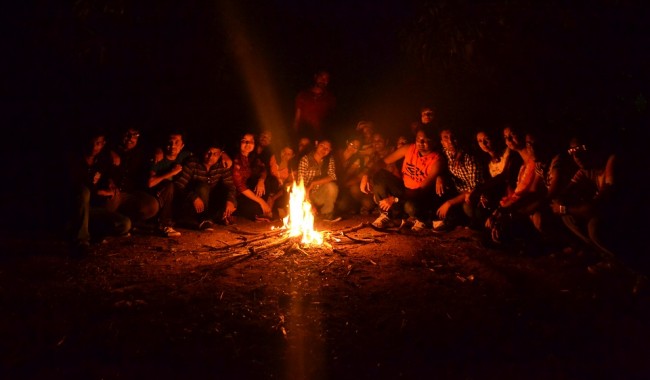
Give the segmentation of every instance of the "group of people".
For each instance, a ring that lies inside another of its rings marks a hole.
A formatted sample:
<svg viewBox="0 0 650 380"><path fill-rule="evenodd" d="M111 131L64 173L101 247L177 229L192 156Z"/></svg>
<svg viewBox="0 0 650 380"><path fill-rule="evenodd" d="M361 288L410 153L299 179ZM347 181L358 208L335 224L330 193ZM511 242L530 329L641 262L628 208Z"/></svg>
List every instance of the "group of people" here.
<svg viewBox="0 0 650 380"><path fill-rule="evenodd" d="M161 146L148 149L139 144L141 132L138 128L132 127L126 129L116 144L108 144L108 135L103 131L88 131L79 149L71 152L68 162L68 180L71 203L68 227L75 254L82 255L90 251L91 242L110 235L127 235L135 229L151 230L164 237L176 237L181 235L176 226L211 231L216 224L229 225L235 216L256 220L269 220L283 217L288 213L289 187L296 181L301 181L310 194L314 205L318 205L319 217L325 221L333 218L337 190L334 160L330 160L321 171L321 166L332 150L332 143L324 139L315 143L304 137L295 147L288 145L277 151L271 148L272 134L269 130L258 133L244 133L239 140L239 150L231 156L225 150L222 143L206 142L194 153L185 148L185 135L180 131L169 132Z"/></svg>
<svg viewBox="0 0 650 380"><path fill-rule="evenodd" d="M297 97L295 119L289 144L275 147L271 131L242 134L237 152L225 152L223 143L206 143L195 152L185 149L185 136L179 131L169 132L163 145L148 153L139 145L140 129L127 128L118 143L107 147L107 134L100 132L90 134L79 151L70 160L70 182L74 196L69 228L77 252L88 252L92 236L125 235L134 229L149 226L165 237L181 236L176 226L212 231L216 224L229 225L235 215L252 220L270 220L284 217L288 211L289 191L292 183L303 183L317 218L330 222L351 214L377 214L372 226L379 229L394 227L416 233L428 229L440 234L462 225L483 232L494 244L506 244L519 240L564 244L575 239L607 257L613 257L616 251L619 214L628 210L618 207L621 193L615 180L619 176L616 155L594 136L571 136L560 150L547 140L547 134L525 129L524 125L502 124L498 130L478 129L471 134L473 142L463 139L468 133L437 122L434 107L422 107L419 120L402 130L386 133L377 129L372 121L360 121L338 141L322 136L320 121L335 104L335 99L326 91L329 73L319 72L315 77L315 86Z"/></svg>

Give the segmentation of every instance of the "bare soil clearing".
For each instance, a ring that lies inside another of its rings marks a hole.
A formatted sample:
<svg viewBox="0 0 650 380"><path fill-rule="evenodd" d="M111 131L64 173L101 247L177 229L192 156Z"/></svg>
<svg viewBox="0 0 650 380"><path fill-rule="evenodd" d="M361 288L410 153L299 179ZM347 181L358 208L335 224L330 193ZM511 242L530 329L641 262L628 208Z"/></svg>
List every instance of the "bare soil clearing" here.
<svg viewBox="0 0 650 380"><path fill-rule="evenodd" d="M325 379L342 378L405 379L422 378L482 379L501 378L563 379L582 378L643 378L650 374L650 298L647 291L632 293L636 278L628 270L619 268L596 276L585 271L590 254L547 253L536 255L485 248L476 232L460 228L445 234L377 231L366 226L373 218L359 216L336 223L316 225L341 240L319 248L300 248L288 242L268 249L250 249L251 245L278 242L268 222L243 222L211 232L184 230L180 238L170 239L143 234L99 244L94 254L82 260L68 259L66 246L53 237L3 236L4 253L0 262L0 374L2 378L186 378ZM335 232L348 229L347 237Z"/></svg>

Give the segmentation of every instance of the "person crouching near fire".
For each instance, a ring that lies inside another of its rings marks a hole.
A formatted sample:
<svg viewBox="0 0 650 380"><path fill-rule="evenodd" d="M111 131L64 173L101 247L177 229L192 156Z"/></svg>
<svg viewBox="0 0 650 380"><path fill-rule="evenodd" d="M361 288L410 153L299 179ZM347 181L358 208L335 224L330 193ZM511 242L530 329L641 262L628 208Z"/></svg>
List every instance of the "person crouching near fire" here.
<svg viewBox="0 0 650 380"><path fill-rule="evenodd" d="M426 129L419 129L416 133L415 143L402 146L381 160L362 177L360 185L361 191L365 193L371 192L381 211L380 215L372 224L375 228L382 229L392 226L394 219L403 218L408 215L408 220L402 219L401 229L409 223L413 232L420 232L426 228L426 222L430 216L442 203L436 184L442 165L442 156L432 148L436 145L432 139L439 136L432 136ZM403 158L404 160L401 170L402 178L396 176L380 166L389 165Z"/></svg>
<svg viewBox="0 0 650 380"><path fill-rule="evenodd" d="M300 159L298 167L298 183L303 182L310 201L312 205L317 211L317 216L320 220L327 221L338 221L334 214L335 206L339 191L337 183L335 160L331 155L332 147L331 141L327 140L322 140L317 143L315 150L307 154Z"/></svg>
<svg viewBox="0 0 650 380"><path fill-rule="evenodd" d="M222 164L223 151L218 144L213 143L204 148L202 158L191 159L185 163L179 176L175 179L174 183L182 198L181 213L187 218L190 225L201 230L210 231L214 229L215 222L226 225L231 224L231 216L236 208L236 190L231 169Z"/></svg>

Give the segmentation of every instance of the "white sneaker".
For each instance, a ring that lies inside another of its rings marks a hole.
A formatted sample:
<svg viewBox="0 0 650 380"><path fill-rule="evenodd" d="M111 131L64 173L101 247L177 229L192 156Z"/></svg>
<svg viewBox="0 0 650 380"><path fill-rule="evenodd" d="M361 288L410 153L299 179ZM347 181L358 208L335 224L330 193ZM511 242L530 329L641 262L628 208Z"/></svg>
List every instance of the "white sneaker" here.
<svg viewBox="0 0 650 380"><path fill-rule="evenodd" d="M415 220L413 226L411 227L411 231L415 232L419 232L425 229L426 227L425 223L422 222L416 219Z"/></svg>
<svg viewBox="0 0 650 380"><path fill-rule="evenodd" d="M167 237L176 237L181 236L181 233L175 230L170 226L167 226L162 229L163 234Z"/></svg>
<svg viewBox="0 0 650 380"><path fill-rule="evenodd" d="M387 228L392 225L392 221L391 220L386 213L381 213L379 217L373 222L372 221L372 226L377 227L375 228L382 229Z"/></svg>

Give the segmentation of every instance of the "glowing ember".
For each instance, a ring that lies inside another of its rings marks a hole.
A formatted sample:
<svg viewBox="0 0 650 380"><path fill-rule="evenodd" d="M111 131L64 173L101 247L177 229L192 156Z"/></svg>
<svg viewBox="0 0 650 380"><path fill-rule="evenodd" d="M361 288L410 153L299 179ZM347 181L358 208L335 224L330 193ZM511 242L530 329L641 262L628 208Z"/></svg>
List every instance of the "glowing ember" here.
<svg viewBox="0 0 650 380"><path fill-rule="evenodd" d="M311 210L312 207L308 200L303 182L299 184L294 183L290 192L289 215L283 219L284 227L289 230L289 236L302 236L301 243L309 245L311 244L320 245L323 243L323 234L314 230L314 217Z"/></svg>

